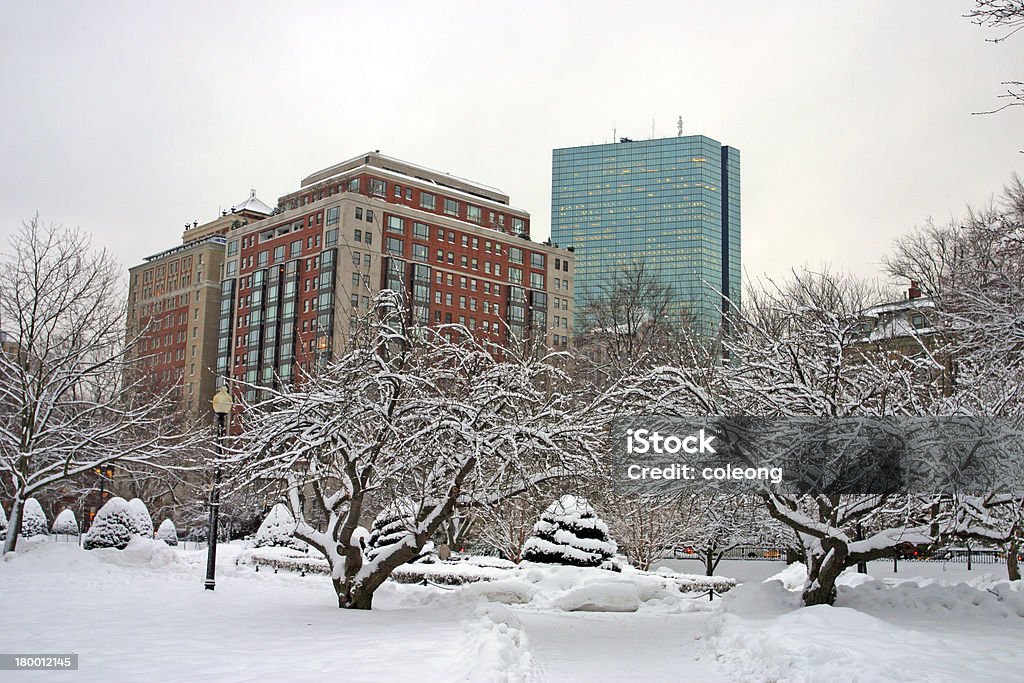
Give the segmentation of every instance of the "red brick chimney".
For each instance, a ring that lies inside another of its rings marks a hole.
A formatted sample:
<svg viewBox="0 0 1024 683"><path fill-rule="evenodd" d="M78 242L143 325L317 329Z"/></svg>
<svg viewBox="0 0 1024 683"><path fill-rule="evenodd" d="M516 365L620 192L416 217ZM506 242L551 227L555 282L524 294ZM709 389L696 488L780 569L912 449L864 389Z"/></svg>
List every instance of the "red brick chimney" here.
<svg viewBox="0 0 1024 683"><path fill-rule="evenodd" d="M908 290L908 299L911 300L919 298L923 295L917 281L911 281Z"/></svg>

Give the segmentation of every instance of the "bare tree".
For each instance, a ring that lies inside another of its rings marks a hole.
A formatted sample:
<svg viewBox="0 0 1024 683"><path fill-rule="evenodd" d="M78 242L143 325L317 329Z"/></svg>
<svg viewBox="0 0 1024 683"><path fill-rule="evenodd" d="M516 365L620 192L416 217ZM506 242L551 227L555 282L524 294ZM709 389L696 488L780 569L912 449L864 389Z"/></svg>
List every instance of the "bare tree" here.
<svg viewBox="0 0 1024 683"><path fill-rule="evenodd" d="M578 346L592 357L595 362L609 366L613 372L621 373L624 369L635 365L643 357L655 352L665 353L674 342L677 336L689 328L687 315L678 308L674 292L644 260L636 260L628 267L616 273L612 279L600 287L598 292L586 300L579 310L582 332L577 337Z"/></svg>
<svg viewBox="0 0 1024 683"><path fill-rule="evenodd" d="M674 549L684 544L689 528L685 523L684 505L679 496L634 494L624 495L608 494L599 506L619 547L626 555L634 567L647 571L656 560L672 556Z"/></svg>
<svg viewBox="0 0 1024 683"><path fill-rule="evenodd" d="M524 543L532 534L533 526L547 505L550 495L536 495L532 494L528 496L522 495L504 499L492 505L479 508L476 512L481 522L479 537L480 541L496 549L503 557L516 563L520 562Z"/></svg>
<svg viewBox="0 0 1024 683"><path fill-rule="evenodd" d="M1001 43L1024 28L1024 0L976 0L975 7L964 16L974 23L985 28L995 29L999 31L998 37L987 39L992 43ZM984 114L995 113L1014 106L1024 106L1024 81L1012 80L1001 83L1007 88L1007 92L997 97L1007 100L1003 105L989 111L975 113Z"/></svg>
<svg viewBox="0 0 1024 683"><path fill-rule="evenodd" d="M138 464L154 466L188 446L188 437L168 424L169 395L144 395L137 391L142 378L129 354L136 340L124 341L126 301L120 282L120 269L106 251L95 252L83 232L41 225L37 217L27 222L12 237L0 267L0 325L5 337L0 357L0 472L14 499L4 552L15 550L25 501L48 488L114 462L124 469Z"/></svg>
<svg viewBox="0 0 1024 683"><path fill-rule="evenodd" d="M375 301L379 317L363 345L353 347L298 389L259 388L268 398L247 409L234 463L240 470L235 482L266 482L268 488L283 489L296 521L295 535L327 558L340 608L370 609L375 590L402 564L414 559L456 509L488 504L595 465L593 453L601 447L599 424L592 408L563 390L568 380L552 363L530 356L499 359L480 346L465 327L448 325L438 329L409 328L399 294L384 289ZM399 501L412 508L406 532L367 560L353 534L366 512ZM309 522L314 511L326 519L322 529Z"/></svg>

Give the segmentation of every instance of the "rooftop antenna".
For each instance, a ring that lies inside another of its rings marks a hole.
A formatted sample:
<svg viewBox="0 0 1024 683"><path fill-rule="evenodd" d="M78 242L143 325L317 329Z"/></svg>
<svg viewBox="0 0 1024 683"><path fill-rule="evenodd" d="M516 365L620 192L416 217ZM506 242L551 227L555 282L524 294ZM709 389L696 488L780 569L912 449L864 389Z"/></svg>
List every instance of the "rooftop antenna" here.
<svg viewBox="0 0 1024 683"><path fill-rule="evenodd" d="M677 122L677 137L683 137L683 130L684 122L682 116L680 115Z"/></svg>
<svg viewBox="0 0 1024 683"><path fill-rule="evenodd" d="M652 118L651 129L651 139L653 140L655 137L655 120L656 119Z"/></svg>
<svg viewBox="0 0 1024 683"><path fill-rule="evenodd" d="M614 143L617 139L617 127L616 129L615 124L613 121L613 131L612 142Z"/></svg>

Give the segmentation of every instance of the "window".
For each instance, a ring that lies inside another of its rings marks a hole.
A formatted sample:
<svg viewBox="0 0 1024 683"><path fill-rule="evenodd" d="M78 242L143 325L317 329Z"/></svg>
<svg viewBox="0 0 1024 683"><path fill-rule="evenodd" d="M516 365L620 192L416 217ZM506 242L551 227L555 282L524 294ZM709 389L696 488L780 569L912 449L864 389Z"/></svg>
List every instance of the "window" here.
<svg viewBox="0 0 1024 683"><path fill-rule="evenodd" d="M461 289L466 289L467 285L467 278L463 276L460 276L459 281L459 285Z"/></svg>
<svg viewBox="0 0 1024 683"><path fill-rule="evenodd" d="M225 272L227 276L232 276L236 274L238 270L238 260L232 260L227 263Z"/></svg>
<svg viewBox="0 0 1024 683"><path fill-rule="evenodd" d="M509 260L511 263L522 264L523 262L523 253L522 249L515 247L510 247L508 251L509 256Z"/></svg>
<svg viewBox="0 0 1024 683"><path fill-rule="evenodd" d="M365 267L369 267L371 263L371 254L369 253L365 253L364 256L364 265Z"/></svg>
<svg viewBox="0 0 1024 683"><path fill-rule="evenodd" d="M362 231L358 229L354 229L354 240L358 242L362 242Z"/></svg>
<svg viewBox="0 0 1024 683"><path fill-rule="evenodd" d="M420 192L420 207L430 210L436 210L436 199L435 195L425 192Z"/></svg>
<svg viewBox="0 0 1024 683"><path fill-rule="evenodd" d="M418 239L427 240L429 239L429 227L425 224L418 222L413 222L413 236Z"/></svg>
<svg viewBox="0 0 1024 683"><path fill-rule="evenodd" d="M530 284L532 288L537 289L544 289L544 275L539 273L530 273Z"/></svg>
<svg viewBox="0 0 1024 683"><path fill-rule="evenodd" d="M404 244L403 240L397 238L389 237L387 239L387 252L393 254L401 256L404 252Z"/></svg>
<svg viewBox="0 0 1024 683"><path fill-rule="evenodd" d="M363 220L363 209L360 207L356 207L355 210L355 218L359 220Z"/></svg>
<svg viewBox="0 0 1024 683"><path fill-rule="evenodd" d="M364 243L368 245L372 245L372 234L369 230L364 233Z"/></svg>
<svg viewBox="0 0 1024 683"><path fill-rule="evenodd" d="M386 190L386 184L382 179L370 178L370 188L371 194L382 197L385 196Z"/></svg>
<svg viewBox="0 0 1024 683"><path fill-rule="evenodd" d="M360 277L358 273L353 273L352 278L352 285L354 288L358 288L360 284Z"/></svg>
<svg viewBox="0 0 1024 683"><path fill-rule="evenodd" d="M352 251L352 261L353 265L359 267L361 259L361 254L357 251Z"/></svg>
<svg viewBox="0 0 1024 683"><path fill-rule="evenodd" d="M269 251L263 251L258 254L258 258L257 263L258 267L263 267L268 264L269 256Z"/></svg>
<svg viewBox="0 0 1024 683"><path fill-rule="evenodd" d="M453 302L453 295L450 293L446 293L445 296L445 301L446 305L451 306Z"/></svg>
<svg viewBox="0 0 1024 683"><path fill-rule="evenodd" d="M467 302L467 297L465 296L460 296L459 299L459 307L465 310Z"/></svg>
<svg viewBox="0 0 1024 683"><path fill-rule="evenodd" d="M367 209L366 212L365 217L365 221L368 222L372 223L374 219L373 209Z"/></svg>
<svg viewBox="0 0 1024 683"><path fill-rule="evenodd" d="M352 192L359 192L359 178L353 178L348 181L347 186L347 191Z"/></svg>
<svg viewBox="0 0 1024 683"><path fill-rule="evenodd" d="M467 205L467 217L471 222L480 223L482 220L482 211L480 207L475 206L471 205Z"/></svg>
<svg viewBox="0 0 1024 683"><path fill-rule="evenodd" d="M449 251L448 253L447 251L447 263L450 264L454 264L454 253Z"/></svg>
<svg viewBox="0 0 1024 683"><path fill-rule="evenodd" d="M350 297L350 301L353 308L358 308L359 302L359 295L357 294L351 294Z"/></svg>
<svg viewBox="0 0 1024 683"><path fill-rule="evenodd" d="M302 240L296 240L290 243L290 257L294 258L301 254L302 246ZM337 230L335 229L328 232L328 240L330 240L330 233L333 232L335 236L335 240L336 242ZM329 244L333 242L328 241Z"/></svg>
<svg viewBox="0 0 1024 683"><path fill-rule="evenodd" d="M439 262L444 262L444 254L443 250L436 250L436 261Z"/></svg>
<svg viewBox="0 0 1024 683"><path fill-rule="evenodd" d="M411 201L413 197L413 192L412 188L407 187L405 190L405 200L407 201Z"/></svg>
<svg viewBox="0 0 1024 683"><path fill-rule="evenodd" d="M456 216L458 213L458 202L455 200L446 198L444 202L444 213L448 215Z"/></svg>
<svg viewBox="0 0 1024 683"><path fill-rule="evenodd" d="M522 284L523 280L523 271L518 268L510 267L508 270L508 277L509 281L515 284Z"/></svg>
<svg viewBox="0 0 1024 683"><path fill-rule="evenodd" d="M417 244L412 244L412 255L413 259L419 261L424 262L428 261L428 249L425 245Z"/></svg>
<svg viewBox="0 0 1024 683"><path fill-rule="evenodd" d="M471 260L471 269L474 270L478 270L478 259L474 258L472 259Z"/></svg>
<svg viewBox="0 0 1024 683"><path fill-rule="evenodd" d="M491 272L491 264L489 261L485 261L484 264L484 272L488 274L492 273Z"/></svg>
<svg viewBox="0 0 1024 683"><path fill-rule="evenodd" d="M397 216L387 216L387 229L392 232L399 233L404 233L404 219Z"/></svg>
<svg viewBox="0 0 1024 683"><path fill-rule="evenodd" d="M238 240L233 240L228 243L227 250L227 256L233 256L237 254L239 245Z"/></svg>
<svg viewBox="0 0 1024 683"><path fill-rule="evenodd" d="M469 240L468 235L463 234L461 237L461 244L463 248L468 247L469 243Z"/></svg>
<svg viewBox="0 0 1024 683"><path fill-rule="evenodd" d="M394 187L393 191L394 197L399 198L403 197L402 196L402 186L397 184Z"/></svg>
<svg viewBox="0 0 1024 683"><path fill-rule="evenodd" d="M455 242L455 238L456 236L454 231L449 231L448 234L448 242L454 244Z"/></svg>
<svg viewBox="0 0 1024 683"><path fill-rule="evenodd" d="M525 232L525 225L523 219L517 218L512 218L512 229L515 234L521 234Z"/></svg>
<svg viewBox="0 0 1024 683"><path fill-rule="evenodd" d="M340 208L338 207L332 207L327 210L327 220L326 222L328 225L333 224L338 222L339 218Z"/></svg>
<svg viewBox="0 0 1024 683"><path fill-rule="evenodd" d="M545 255L538 253L531 253L531 268L542 269L545 267Z"/></svg>

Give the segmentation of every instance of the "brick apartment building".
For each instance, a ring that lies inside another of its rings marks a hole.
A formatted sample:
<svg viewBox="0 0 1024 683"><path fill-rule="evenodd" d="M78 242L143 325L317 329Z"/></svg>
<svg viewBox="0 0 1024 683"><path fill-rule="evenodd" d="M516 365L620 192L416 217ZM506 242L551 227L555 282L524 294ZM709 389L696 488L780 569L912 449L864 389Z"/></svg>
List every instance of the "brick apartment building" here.
<svg viewBox="0 0 1024 683"><path fill-rule="evenodd" d="M570 250L530 241L530 214L509 204L509 196L494 188L371 152L310 174L272 210L253 196L210 223L187 228L180 246L155 255L130 271L128 335L145 334L139 349L156 384L178 383L193 412L206 413L220 376L257 384L292 381L343 350L354 320L368 311L373 295L384 287L402 292L412 321L426 325L462 323L479 339L500 348L522 339L560 349L569 347L573 322L574 255Z"/></svg>
<svg viewBox="0 0 1024 683"><path fill-rule="evenodd" d="M208 401L216 389L216 378L212 371L216 361L216 341L220 302L220 285L225 251L226 233L233 227L243 227L248 222L261 220L272 213L272 209L256 198L254 192L249 198L208 223L187 225L182 237L182 244L146 258L144 263L129 269L127 336L129 340L141 337L134 353L142 358L147 377L154 391L181 385L181 397L194 415L207 413Z"/></svg>
<svg viewBox="0 0 1024 683"><path fill-rule="evenodd" d="M559 349L568 346L572 327L573 254L567 250L529 240L530 214L509 205L509 197L499 190L372 152L315 172L302 181L299 189L280 198L275 215L228 231L221 295L217 374L256 384L289 381L343 349L354 319L367 312L374 293L385 287L402 292L412 321L424 325L463 323L481 340L502 347L517 339L531 339Z"/></svg>

